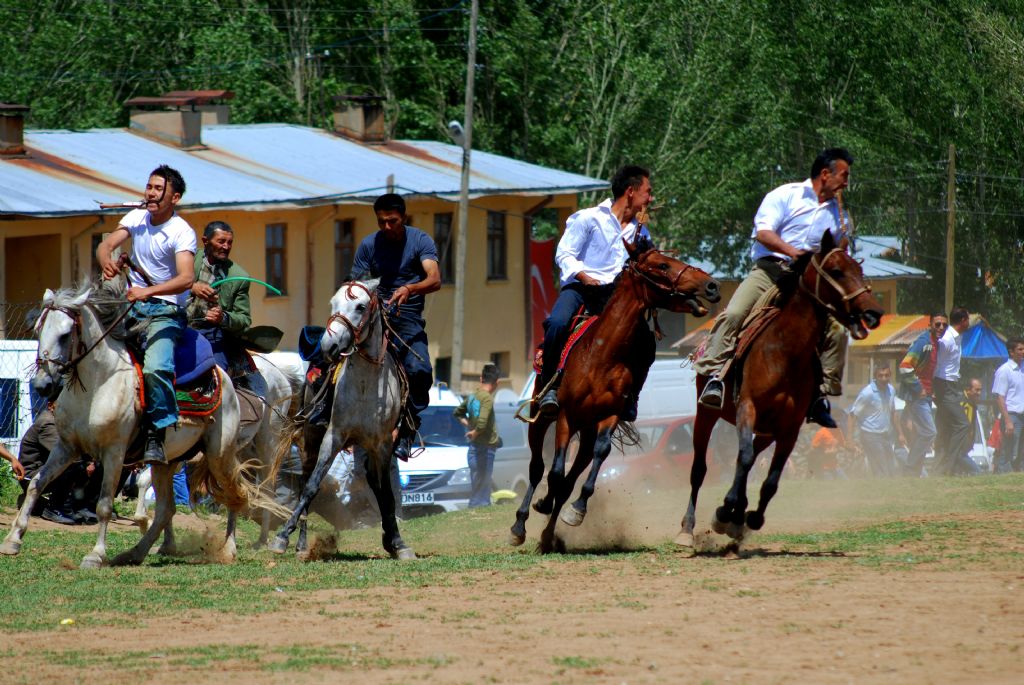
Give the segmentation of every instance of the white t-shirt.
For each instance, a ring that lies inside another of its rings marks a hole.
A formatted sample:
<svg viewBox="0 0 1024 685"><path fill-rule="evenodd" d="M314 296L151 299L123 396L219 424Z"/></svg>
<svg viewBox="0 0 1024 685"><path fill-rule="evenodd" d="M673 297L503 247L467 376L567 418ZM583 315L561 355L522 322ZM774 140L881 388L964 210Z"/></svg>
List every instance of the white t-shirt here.
<svg viewBox="0 0 1024 685"><path fill-rule="evenodd" d="M942 337L938 340L936 358L936 364L933 376L946 381L959 381L963 339L951 324L946 330Z"/></svg>
<svg viewBox="0 0 1024 685"><path fill-rule="evenodd" d="M163 284L177 275L176 254L182 252L196 253L197 245L196 234L190 225L178 215L173 215L167 222L155 226L150 223L150 211L143 209L136 209L125 215L118 224L128 231L132 239L132 261L156 284ZM185 306L188 295L188 290L176 295L159 295L153 297L181 306ZM130 270L130 280L133 287L146 287L146 282L136 273Z"/></svg>

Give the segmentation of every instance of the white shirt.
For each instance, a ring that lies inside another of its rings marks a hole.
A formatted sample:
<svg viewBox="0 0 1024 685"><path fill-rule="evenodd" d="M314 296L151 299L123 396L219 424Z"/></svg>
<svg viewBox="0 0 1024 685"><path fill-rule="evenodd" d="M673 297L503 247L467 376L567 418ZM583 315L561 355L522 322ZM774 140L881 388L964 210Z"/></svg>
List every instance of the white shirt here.
<svg viewBox="0 0 1024 685"><path fill-rule="evenodd" d="M838 205L834 198L820 204L811 180L800 183L789 183L774 189L765 196L755 216L752 237L751 259L755 261L765 257L774 256L790 262L786 255L772 251L755 239L759 231L770 231L776 234L787 244L799 250L817 251L825 231L831 231L837 244L844 235L840 226Z"/></svg>
<svg viewBox="0 0 1024 685"><path fill-rule="evenodd" d="M955 381L960 379L960 367L962 347L962 337L951 324L937 342L936 361L933 377L948 381Z"/></svg>
<svg viewBox="0 0 1024 685"><path fill-rule="evenodd" d="M621 271L628 257L622 238L632 240L637 227L635 218L624 229L611 211L612 201L606 200L597 206L578 211L569 217L566 224L566 229L558 244L555 259L561 273L560 284L564 286L575 281L575 276L582 270L602 284L611 284ZM644 225L639 234L651 238Z"/></svg>
<svg viewBox="0 0 1024 685"><path fill-rule="evenodd" d="M1013 413L1024 413L1024 365L1019 364L1010 359L997 369L992 388L992 393L1002 396L1005 400L1007 411Z"/></svg>
<svg viewBox="0 0 1024 685"><path fill-rule="evenodd" d="M167 222L155 226L150 223L150 211L143 209L136 209L125 215L118 224L128 231L132 239L132 261L156 284L162 284L177 276L176 254L180 252L188 252L194 255L197 248L196 234L190 225L175 213ZM176 295L159 295L153 297L181 306L185 306L188 295L188 290ZM145 287L146 283L136 272L130 271L129 275L132 287Z"/></svg>

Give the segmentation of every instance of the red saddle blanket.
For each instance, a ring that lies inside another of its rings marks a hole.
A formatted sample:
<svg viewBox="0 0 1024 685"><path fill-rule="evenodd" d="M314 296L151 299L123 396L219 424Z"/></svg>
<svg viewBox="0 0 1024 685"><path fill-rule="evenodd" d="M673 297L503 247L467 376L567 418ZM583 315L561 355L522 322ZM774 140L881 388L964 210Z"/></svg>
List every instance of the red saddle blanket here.
<svg viewBox="0 0 1024 685"><path fill-rule="evenodd" d="M577 316L572 330L567 341L562 350L558 367L558 372L563 370L570 352L582 336L597 319L596 315L585 316L585 315ZM543 347L538 347L535 351L534 362L533 364L534 370L538 375L542 373L543 363Z"/></svg>

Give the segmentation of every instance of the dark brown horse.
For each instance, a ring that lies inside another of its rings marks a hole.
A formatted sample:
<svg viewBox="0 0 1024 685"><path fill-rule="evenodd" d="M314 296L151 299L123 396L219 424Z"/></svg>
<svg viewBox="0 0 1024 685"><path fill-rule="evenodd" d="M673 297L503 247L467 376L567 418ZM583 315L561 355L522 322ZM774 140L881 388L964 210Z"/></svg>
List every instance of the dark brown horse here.
<svg viewBox="0 0 1024 685"><path fill-rule="evenodd" d="M821 381L814 371L818 362L817 345L829 324L829 316L835 317L858 341L878 326L884 310L875 298L858 262L849 256L845 239L836 247L830 232L825 233L819 253L806 253L795 261L792 268L799 276L780 286L782 302L778 316L759 334L725 380L725 402L719 411L699 404L694 429L694 453L689 504L675 543L692 551L697 496L707 470L706 461L708 441L718 417L735 424L740 442L734 481L711 524L716 533L726 533L734 539L741 539L746 529L758 530L763 526L765 509L777 490L781 474ZM758 454L774 441L775 449L767 476L763 484L757 509L747 512L747 478ZM697 393L699 397L708 378L697 376ZM734 392L735 378L740 377L738 392Z"/></svg>
<svg viewBox="0 0 1024 685"><path fill-rule="evenodd" d="M544 437L551 422L557 422L555 455L548 476L548 492L533 507L540 513L550 516L541 538L540 551L548 552L554 548L554 530L559 513L572 492L576 481L586 467L593 464L580 496L562 515L563 521L572 526L581 525L587 510L587 502L594 490L599 470L612 445L612 436L633 394L635 381L643 382L653 359L652 336L646 319L652 310L659 308L702 316L708 312L698 298L713 302L719 301L718 284L706 273L656 250L639 251L627 242L629 258L607 305L596 321L580 338L567 360L558 394L560 410L556 417L539 417L528 430L531 451L530 482L511 529L511 543L518 546L525 541L529 506L544 471L543 451ZM569 473L565 474L566 451L570 440L579 431L579 448Z"/></svg>

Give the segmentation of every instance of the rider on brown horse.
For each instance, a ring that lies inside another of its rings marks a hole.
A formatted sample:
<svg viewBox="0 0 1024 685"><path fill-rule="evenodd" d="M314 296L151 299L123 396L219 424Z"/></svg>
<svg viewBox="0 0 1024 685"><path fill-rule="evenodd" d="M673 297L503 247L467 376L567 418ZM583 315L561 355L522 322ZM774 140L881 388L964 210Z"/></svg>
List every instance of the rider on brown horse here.
<svg viewBox="0 0 1024 685"><path fill-rule="evenodd" d="M843 238L845 222L835 196L848 185L852 156L844 148L827 148L820 153L812 164L810 178L803 182L782 185L765 196L755 217L751 255L754 267L732 297L725 311L716 320L703 356L695 362L695 371L710 378L700 398L700 403L713 409L722 408L724 388L721 374L726 364L734 355L737 337L744 322L763 293L779 280L791 262L817 245L824 230L832 232L836 244ZM836 427L825 395L840 396L847 338L845 328L832 318L829 322L819 348L822 377L820 395L811 406L807 420L832 428Z"/></svg>
<svg viewBox="0 0 1024 685"><path fill-rule="evenodd" d="M543 366L539 387L548 389L540 401L539 412L550 417L558 412L558 379L548 387L550 381L557 371L563 347L568 339L573 319L582 307L591 314L599 314L608 302L614 288L614 282L629 257L622 239L637 241L639 252L651 246L650 233L636 218L649 204L653 196L649 170L639 166L627 165L618 170L612 180L613 198L593 207L578 211L569 218L556 252L556 261L561 271L560 294L550 314L544 323ZM627 421L635 420L638 395L645 379L641 377L632 392L630 407L623 419ZM655 350L653 334L645 341L643 353L653 362Z"/></svg>

